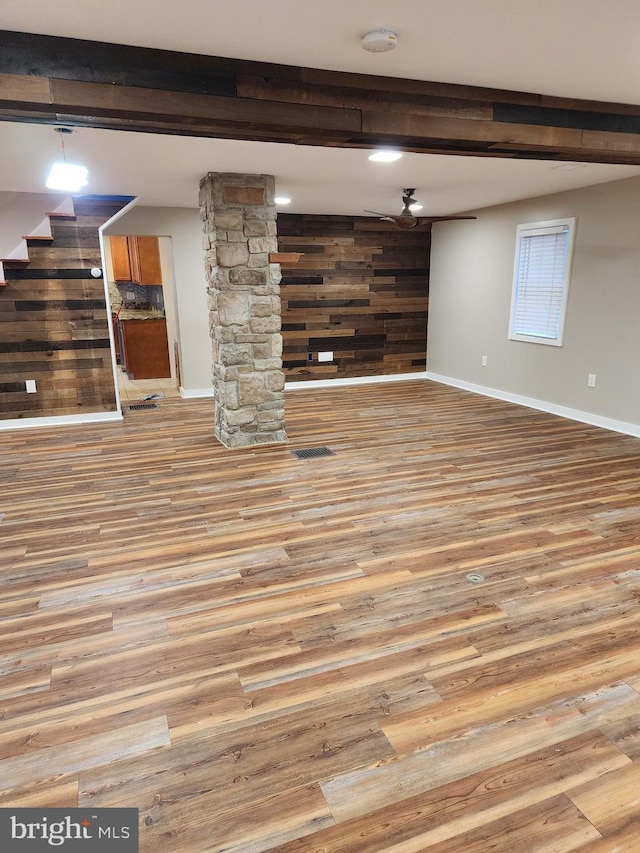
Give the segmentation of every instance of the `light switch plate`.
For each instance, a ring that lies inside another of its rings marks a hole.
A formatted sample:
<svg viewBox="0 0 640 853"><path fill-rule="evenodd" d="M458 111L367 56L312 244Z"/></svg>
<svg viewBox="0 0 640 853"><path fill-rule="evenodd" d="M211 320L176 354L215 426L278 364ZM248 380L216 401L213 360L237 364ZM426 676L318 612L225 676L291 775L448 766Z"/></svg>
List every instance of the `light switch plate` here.
<svg viewBox="0 0 640 853"><path fill-rule="evenodd" d="M27 379L25 382L26 390L27 393L36 393L36 381L31 379Z"/></svg>
<svg viewBox="0 0 640 853"><path fill-rule="evenodd" d="M318 362L328 362L333 361L333 351L326 351L322 352L318 352Z"/></svg>

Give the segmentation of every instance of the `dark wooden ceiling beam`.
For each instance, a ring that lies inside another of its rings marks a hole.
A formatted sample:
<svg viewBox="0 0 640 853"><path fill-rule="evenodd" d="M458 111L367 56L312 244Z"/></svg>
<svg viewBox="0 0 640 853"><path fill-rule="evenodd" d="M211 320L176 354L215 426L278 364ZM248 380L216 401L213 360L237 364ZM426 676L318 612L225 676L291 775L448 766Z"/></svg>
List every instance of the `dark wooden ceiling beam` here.
<svg viewBox="0 0 640 853"><path fill-rule="evenodd" d="M418 152L640 164L640 106L550 97L538 94L304 68L14 32L0 31L0 119L77 125L175 134L354 148L387 145Z"/></svg>
<svg viewBox="0 0 640 853"><path fill-rule="evenodd" d="M212 124L230 125L234 123L283 127L292 131L310 129L351 134L361 129L361 113L357 110L303 104L266 102L255 99L222 97L161 90L153 90L130 86L117 86L56 79L51 79L52 104L63 105L66 112L97 110L96 114L133 119L137 116L163 119L169 123L180 119Z"/></svg>

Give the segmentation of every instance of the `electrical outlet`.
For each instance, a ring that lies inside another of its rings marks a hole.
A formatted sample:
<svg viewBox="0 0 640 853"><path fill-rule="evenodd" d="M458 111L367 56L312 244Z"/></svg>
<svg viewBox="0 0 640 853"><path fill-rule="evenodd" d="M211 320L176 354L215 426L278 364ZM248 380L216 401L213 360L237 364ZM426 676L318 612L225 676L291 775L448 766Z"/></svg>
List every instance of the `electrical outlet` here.
<svg viewBox="0 0 640 853"><path fill-rule="evenodd" d="M29 379L25 381L26 391L28 393L36 393L36 381L31 379Z"/></svg>
<svg viewBox="0 0 640 853"><path fill-rule="evenodd" d="M595 387L596 385L596 374L588 374L588 379L587 383L588 387Z"/></svg>
<svg viewBox="0 0 640 853"><path fill-rule="evenodd" d="M488 359L486 355L482 355L481 361L481 365L483 366L487 366L488 362Z"/></svg>

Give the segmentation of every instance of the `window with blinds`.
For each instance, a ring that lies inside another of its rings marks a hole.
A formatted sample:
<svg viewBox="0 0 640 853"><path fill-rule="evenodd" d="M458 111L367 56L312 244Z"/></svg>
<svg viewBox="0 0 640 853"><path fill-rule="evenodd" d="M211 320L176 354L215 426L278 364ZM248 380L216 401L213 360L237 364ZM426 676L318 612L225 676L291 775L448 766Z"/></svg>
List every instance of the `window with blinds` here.
<svg viewBox="0 0 640 853"><path fill-rule="evenodd" d="M516 249L509 334L509 339L561 346L563 338L575 223L575 218L519 225L517 229Z"/></svg>

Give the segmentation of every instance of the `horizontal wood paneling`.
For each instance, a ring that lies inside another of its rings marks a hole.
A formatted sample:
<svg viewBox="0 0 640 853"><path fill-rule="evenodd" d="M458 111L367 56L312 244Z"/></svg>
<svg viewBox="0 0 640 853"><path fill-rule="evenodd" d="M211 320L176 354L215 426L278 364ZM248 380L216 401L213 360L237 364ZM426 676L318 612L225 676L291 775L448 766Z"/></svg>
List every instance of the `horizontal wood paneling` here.
<svg viewBox="0 0 640 853"><path fill-rule="evenodd" d="M6 287L0 291L0 419L46 417L94 412L115 411L116 403L111 358L107 311L103 279L91 277L90 268L102 266L97 228L122 206L122 202L78 200L76 204L76 221L51 219L53 240L45 244L37 240L27 240L30 261L26 267L14 268L5 264ZM28 378L36 381L36 393L26 393L25 382Z"/></svg>
<svg viewBox="0 0 640 853"><path fill-rule="evenodd" d="M425 370L430 230L404 231L369 217L278 214L278 241L280 252L304 252L297 264L283 263L281 288L284 368L288 377L295 380L382 375ZM318 351L334 351L334 362L318 363Z"/></svg>
<svg viewBox="0 0 640 853"><path fill-rule="evenodd" d="M588 101L503 90L289 66L0 30L0 116L12 119L203 136L362 148L393 144L410 151L619 163L640 163L640 106Z"/></svg>

